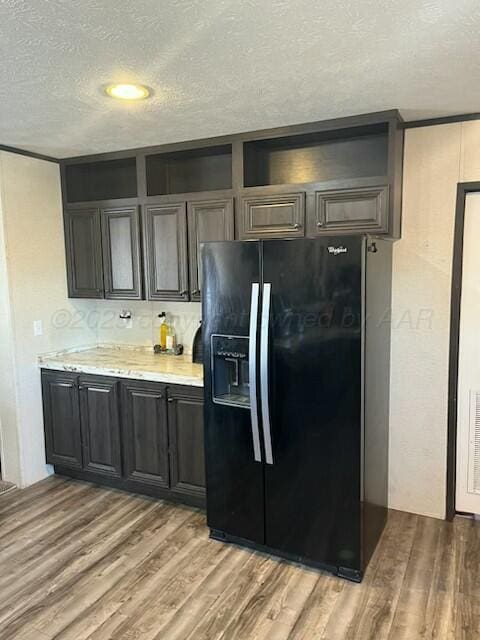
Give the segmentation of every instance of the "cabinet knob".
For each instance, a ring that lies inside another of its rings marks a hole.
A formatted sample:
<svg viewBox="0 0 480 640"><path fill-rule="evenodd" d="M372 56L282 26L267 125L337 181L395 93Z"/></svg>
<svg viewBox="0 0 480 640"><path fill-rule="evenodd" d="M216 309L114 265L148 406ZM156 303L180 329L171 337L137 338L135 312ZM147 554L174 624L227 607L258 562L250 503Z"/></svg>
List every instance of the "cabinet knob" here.
<svg viewBox="0 0 480 640"><path fill-rule="evenodd" d="M173 398L169 397L168 400L169 403L171 403L175 400Z"/></svg>
<svg viewBox="0 0 480 640"><path fill-rule="evenodd" d="M182 295L183 296L188 294L188 291L186 290L182 290L181 292L180 290L180 295Z"/></svg>
<svg viewBox="0 0 480 640"><path fill-rule="evenodd" d="M78 389L79 391L84 390L84 386L82 385L78 385Z"/></svg>
<svg viewBox="0 0 480 640"><path fill-rule="evenodd" d="M163 399L164 396L161 394L159 394L155 396L155 400L156 399L158 400Z"/></svg>
<svg viewBox="0 0 480 640"><path fill-rule="evenodd" d="M318 221L317 224L317 228L321 228L323 225L321 221Z"/></svg>
<svg viewBox="0 0 480 640"><path fill-rule="evenodd" d="M293 226L294 229L297 230L301 228L301 224L299 223L295 223Z"/></svg>
<svg viewBox="0 0 480 640"><path fill-rule="evenodd" d="M200 289L196 289L192 290L192 295L196 295L200 293Z"/></svg>

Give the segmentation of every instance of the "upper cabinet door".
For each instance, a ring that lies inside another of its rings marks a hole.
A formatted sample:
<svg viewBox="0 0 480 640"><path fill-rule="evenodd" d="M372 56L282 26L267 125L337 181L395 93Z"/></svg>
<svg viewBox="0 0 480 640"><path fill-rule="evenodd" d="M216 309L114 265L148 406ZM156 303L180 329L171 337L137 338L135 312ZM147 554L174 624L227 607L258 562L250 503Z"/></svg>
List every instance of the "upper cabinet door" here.
<svg viewBox="0 0 480 640"><path fill-rule="evenodd" d="M304 192L272 195L244 196L242 199L239 223L239 239L257 238L255 239L274 238L304 237L305 233L305 196Z"/></svg>
<svg viewBox="0 0 480 640"><path fill-rule="evenodd" d="M129 207L127 208L119 208L105 209L101 211L103 256L105 289L105 298L114 299L142 299L140 249L139 218L138 207Z"/></svg>
<svg viewBox="0 0 480 640"><path fill-rule="evenodd" d="M388 186L378 186L344 190L316 192L315 223L311 233L315 235L334 233L388 233Z"/></svg>
<svg viewBox="0 0 480 640"><path fill-rule="evenodd" d="M192 201L188 203L188 239L189 253L190 299L199 302L202 283L200 245L202 242L234 240L234 216L233 199L226 199L199 201Z"/></svg>
<svg viewBox="0 0 480 640"><path fill-rule="evenodd" d="M69 297L74 298L104 298L102 258L100 213L97 208L90 209L74 209L66 210L64 215L66 246L66 252L67 274Z"/></svg>
<svg viewBox="0 0 480 640"><path fill-rule="evenodd" d="M185 203L169 205L148 205L144 208L143 217L144 236L148 299L153 300L189 300L188 283L187 252L186 246L187 240L186 215Z"/></svg>

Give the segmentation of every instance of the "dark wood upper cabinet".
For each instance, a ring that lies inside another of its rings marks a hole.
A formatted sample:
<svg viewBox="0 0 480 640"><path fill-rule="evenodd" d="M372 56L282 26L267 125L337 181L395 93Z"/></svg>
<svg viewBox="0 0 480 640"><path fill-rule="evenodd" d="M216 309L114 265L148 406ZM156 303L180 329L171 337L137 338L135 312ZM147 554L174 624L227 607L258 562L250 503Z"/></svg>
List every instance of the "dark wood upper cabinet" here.
<svg viewBox="0 0 480 640"><path fill-rule="evenodd" d="M67 276L69 297L78 298L104 298L103 281L102 252L101 235L101 220L99 208L90 209L73 209L65 211L64 216L66 247Z"/></svg>
<svg viewBox="0 0 480 640"><path fill-rule="evenodd" d="M239 239L248 239L304 237L305 233L305 195L302 191L298 193L265 194L242 196L238 222Z"/></svg>
<svg viewBox="0 0 480 640"><path fill-rule="evenodd" d="M290 184L320 183L335 180L346 180L382 176L386 176L388 171L388 136L389 126L387 122L363 126L291 135L249 141L244 144L244 187Z"/></svg>
<svg viewBox="0 0 480 640"><path fill-rule="evenodd" d="M151 196L230 189L232 185L232 148L230 144L218 145L147 155L145 159L146 169L146 187L147 195Z"/></svg>
<svg viewBox="0 0 480 640"><path fill-rule="evenodd" d="M119 158L90 161L82 161L64 164L64 177L65 201L70 203L79 202L86 202L137 197L137 165L135 157L121 157Z"/></svg>
<svg viewBox="0 0 480 640"><path fill-rule="evenodd" d="M388 186L379 186L356 189L320 192L316 192L315 207L315 218L312 231L313 235L351 233L356 231L384 233L388 231Z"/></svg>
<svg viewBox="0 0 480 640"><path fill-rule="evenodd" d="M101 214L105 298L112 299L142 299L142 283L140 237L139 211L137 206L131 207L102 209Z"/></svg>
<svg viewBox="0 0 480 640"><path fill-rule="evenodd" d="M82 469L82 452L78 389L78 375L54 371L56 372L42 372L42 388L44 419L44 425L46 449L46 459L48 463L74 469Z"/></svg>
<svg viewBox="0 0 480 640"><path fill-rule="evenodd" d="M203 414L203 390L193 387L176 386L168 388L168 416L170 451L171 491L180 495L184 494L201 497L205 496L205 468Z"/></svg>
<svg viewBox="0 0 480 640"><path fill-rule="evenodd" d="M143 219L147 297L151 300L189 300L188 282L186 209L185 203L168 205L164 204L146 205L143 211Z"/></svg>
<svg viewBox="0 0 480 640"><path fill-rule="evenodd" d="M108 207L127 208L137 206L151 210L150 228L142 233L152 244L140 253L147 258L143 275L148 282L146 296L153 300L199 300L201 275L198 271L198 242L185 236L185 202L214 201L235 198L235 238L242 239L310 237L325 233L377 233L393 239L401 238L401 219L404 125L397 110L380 112L213 138L61 160L63 199L66 210L77 207L76 219L67 221L77 228L66 230L70 297L104 298L102 266L97 254L103 252L92 236L92 226L101 222L78 218L80 208L92 216ZM106 266L106 297L137 299L142 296L127 267L135 242L127 251L129 259L117 273L120 283L115 286ZM126 248L126 220L116 221L117 246ZM374 198L368 198L367 190L375 190L379 185L387 190ZM212 215L205 213L206 226L211 227ZM351 192L351 201L343 200L346 190ZM115 251L110 259L112 273ZM166 212L177 208L176 214ZM192 227L189 205L189 222Z"/></svg>
<svg viewBox="0 0 480 640"><path fill-rule="evenodd" d="M121 382L122 392L123 434L125 465L125 475L127 479L155 486L164 487L169 487L167 410L166 391L165 385L139 381L129 381L125 380Z"/></svg>
<svg viewBox="0 0 480 640"><path fill-rule="evenodd" d="M83 469L112 477L121 477L122 473L121 452L118 380L100 376L79 376L81 427L83 450Z"/></svg>
<svg viewBox="0 0 480 640"><path fill-rule="evenodd" d="M195 301L200 301L201 283L202 278L200 246L202 242L234 240L234 210L232 197L227 199L190 201L187 205L188 217L189 276L190 288L190 300Z"/></svg>

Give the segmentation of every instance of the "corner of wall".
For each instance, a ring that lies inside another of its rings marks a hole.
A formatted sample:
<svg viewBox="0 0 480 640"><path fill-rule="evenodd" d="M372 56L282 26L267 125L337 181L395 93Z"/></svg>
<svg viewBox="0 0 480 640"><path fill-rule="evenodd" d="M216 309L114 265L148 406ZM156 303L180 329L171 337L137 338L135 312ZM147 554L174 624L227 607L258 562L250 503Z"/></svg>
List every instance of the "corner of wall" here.
<svg viewBox="0 0 480 640"><path fill-rule="evenodd" d="M390 474L389 507L396 509L441 518L445 518L448 391L448 347L450 327L450 296L454 218L457 184L460 178L462 123L407 129L404 149L403 218L402 238L394 245L392 316L390 424Z"/></svg>
<svg viewBox="0 0 480 640"><path fill-rule="evenodd" d="M18 426L16 380L16 373L13 349L13 334L12 315L7 263L8 245L5 220L5 203L3 175L3 164L4 152L0 152L0 378L3 382L0 386L0 449L2 478L23 487L22 460Z"/></svg>
<svg viewBox="0 0 480 640"><path fill-rule="evenodd" d="M0 292L5 292L1 304L4 309L1 320L5 329L0 339L6 357L0 360L2 438L6 459L5 472L18 486L28 486L48 476L52 472L45 459L42 401L38 354L88 344L96 341L96 330L81 322L82 314L87 316L92 304L80 309L68 299L66 276L64 236L60 177L58 165L42 160L5 152L1 158L2 237L0 241L0 276L5 283ZM40 321L43 327L42 336L34 335L33 326L34 321ZM7 461L17 458L14 473Z"/></svg>

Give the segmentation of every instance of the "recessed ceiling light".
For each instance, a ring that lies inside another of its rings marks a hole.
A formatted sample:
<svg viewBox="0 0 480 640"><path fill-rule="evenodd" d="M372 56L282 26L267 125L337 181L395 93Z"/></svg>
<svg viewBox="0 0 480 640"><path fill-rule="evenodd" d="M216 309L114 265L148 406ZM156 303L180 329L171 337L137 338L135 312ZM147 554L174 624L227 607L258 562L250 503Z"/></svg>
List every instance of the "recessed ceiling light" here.
<svg viewBox="0 0 480 640"><path fill-rule="evenodd" d="M105 87L105 93L110 97L123 100L141 100L149 97L150 91L146 86L134 84L111 84Z"/></svg>

